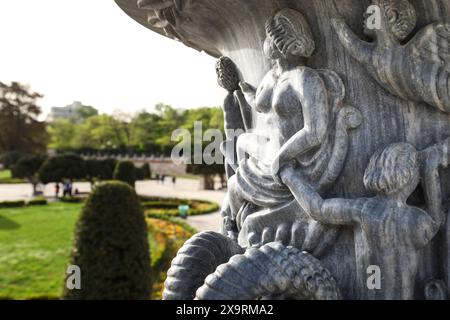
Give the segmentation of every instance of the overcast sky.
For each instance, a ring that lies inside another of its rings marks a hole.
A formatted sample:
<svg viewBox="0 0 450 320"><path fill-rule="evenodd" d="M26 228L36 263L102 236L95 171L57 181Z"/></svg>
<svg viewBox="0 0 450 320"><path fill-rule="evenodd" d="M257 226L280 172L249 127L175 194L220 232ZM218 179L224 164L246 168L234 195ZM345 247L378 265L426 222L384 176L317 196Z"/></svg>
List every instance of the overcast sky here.
<svg viewBox="0 0 450 320"><path fill-rule="evenodd" d="M113 0L0 0L0 27L1 39L0 62L0 81L4 82L17 81L29 84L34 90L46 95L41 104L46 112L53 106L64 106L75 100L79 100L88 105L93 105L102 112L112 112L117 109L130 112L146 109L150 110L159 101L181 108L220 105L224 93L216 83L214 65L215 59L186 47L180 43L154 33L140 25L126 15Z"/></svg>

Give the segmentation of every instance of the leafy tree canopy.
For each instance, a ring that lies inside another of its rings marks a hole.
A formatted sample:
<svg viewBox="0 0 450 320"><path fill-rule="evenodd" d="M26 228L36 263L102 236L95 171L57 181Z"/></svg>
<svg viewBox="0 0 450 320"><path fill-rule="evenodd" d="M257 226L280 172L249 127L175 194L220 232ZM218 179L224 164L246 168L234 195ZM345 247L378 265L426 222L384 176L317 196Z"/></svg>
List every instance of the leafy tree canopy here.
<svg viewBox="0 0 450 320"><path fill-rule="evenodd" d="M86 177L86 172L85 161L80 157L74 154L62 154L50 158L46 160L42 166L39 171L39 178L43 183L58 182L62 182L66 179L82 179Z"/></svg>
<svg viewBox="0 0 450 320"><path fill-rule="evenodd" d="M48 135L46 129L46 124L38 119L41 114L41 109L38 105L38 100L43 97L41 94L31 91L29 87L17 82L12 82L11 84L7 84L0 82L0 153L11 151L15 151L32 154L35 153L42 153L46 151L48 140Z"/></svg>

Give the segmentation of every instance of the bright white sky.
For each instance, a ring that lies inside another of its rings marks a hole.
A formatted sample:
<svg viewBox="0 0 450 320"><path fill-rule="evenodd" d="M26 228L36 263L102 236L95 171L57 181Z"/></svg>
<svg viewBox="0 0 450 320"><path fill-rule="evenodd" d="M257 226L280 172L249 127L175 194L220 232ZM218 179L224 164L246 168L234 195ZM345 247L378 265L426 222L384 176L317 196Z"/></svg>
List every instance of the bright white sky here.
<svg viewBox="0 0 450 320"><path fill-rule="evenodd" d="M151 110L156 103L163 102L179 108L187 108L220 105L223 95L222 89L217 85L214 66L215 59L186 47L182 44L154 33L140 25L125 14L113 0L0 0L0 28L1 38L0 61L0 82L18 81L31 85L32 89L46 95L40 103L46 113L53 106L64 106L76 100L95 107L102 112L112 112L119 109L128 113L144 109Z"/></svg>

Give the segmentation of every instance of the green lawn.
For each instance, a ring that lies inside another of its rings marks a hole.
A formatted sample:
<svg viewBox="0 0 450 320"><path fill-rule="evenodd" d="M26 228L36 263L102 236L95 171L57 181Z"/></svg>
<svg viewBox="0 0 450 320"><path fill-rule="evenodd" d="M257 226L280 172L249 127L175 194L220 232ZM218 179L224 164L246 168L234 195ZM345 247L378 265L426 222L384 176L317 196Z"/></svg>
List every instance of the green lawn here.
<svg viewBox="0 0 450 320"><path fill-rule="evenodd" d="M8 169L3 169L5 170L0 170L0 184L9 184L22 183L26 183L26 181L24 179L12 178L11 173L12 172Z"/></svg>
<svg viewBox="0 0 450 320"><path fill-rule="evenodd" d="M11 174L10 170L0 170L0 180L7 179L11 178Z"/></svg>
<svg viewBox="0 0 450 320"><path fill-rule="evenodd" d="M0 298L26 299L43 297L58 298L61 292L64 277L72 245L73 230L82 204L55 203L45 206L38 206L0 210Z"/></svg>
<svg viewBox="0 0 450 320"><path fill-rule="evenodd" d="M65 271L69 261L72 245L74 229L82 204L64 203L52 203L45 206L33 206L21 208L5 209L0 209L0 299L18 299L59 298L64 284ZM157 248L157 243L151 235L149 241L152 248L152 260L162 253Z"/></svg>

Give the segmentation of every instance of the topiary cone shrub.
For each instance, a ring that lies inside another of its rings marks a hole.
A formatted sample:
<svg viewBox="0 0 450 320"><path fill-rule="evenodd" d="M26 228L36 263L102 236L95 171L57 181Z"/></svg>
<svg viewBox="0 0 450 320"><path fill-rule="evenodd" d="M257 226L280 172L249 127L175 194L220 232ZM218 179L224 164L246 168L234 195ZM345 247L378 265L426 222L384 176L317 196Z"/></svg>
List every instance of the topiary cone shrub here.
<svg viewBox="0 0 450 320"><path fill-rule="evenodd" d="M147 226L138 197L133 189L128 185L122 182L108 182L97 186L87 200L77 223L74 247L70 264L79 266L81 270L81 290L72 290L66 289L62 298L67 299L95 300L99 299L106 300L138 300L149 299L151 294L151 278L150 251L148 243Z"/></svg>
<svg viewBox="0 0 450 320"><path fill-rule="evenodd" d="M145 163L142 167L143 172L143 176L144 180L149 179L153 178L152 177L152 174L150 165L147 163Z"/></svg>
<svg viewBox="0 0 450 320"><path fill-rule="evenodd" d="M135 167L133 163L129 161L122 161L117 163L115 168L114 173L113 179L127 183L134 188L136 179L136 171Z"/></svg>

